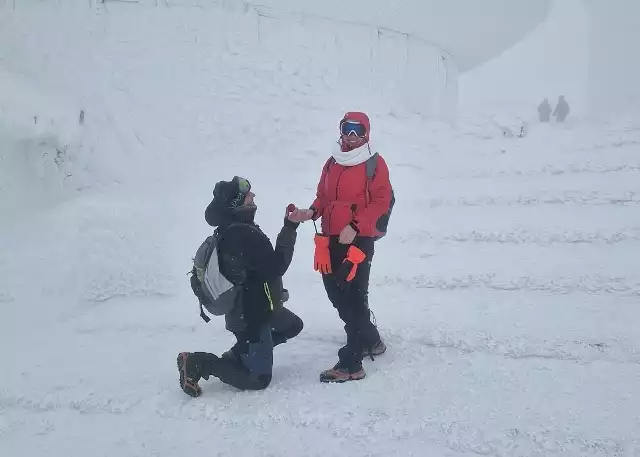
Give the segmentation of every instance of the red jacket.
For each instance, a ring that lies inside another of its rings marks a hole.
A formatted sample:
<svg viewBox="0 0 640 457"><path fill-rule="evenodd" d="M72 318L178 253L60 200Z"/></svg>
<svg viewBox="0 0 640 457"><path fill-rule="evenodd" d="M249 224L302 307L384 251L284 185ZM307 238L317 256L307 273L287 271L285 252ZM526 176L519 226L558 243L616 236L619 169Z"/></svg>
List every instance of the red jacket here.
<svg viewBox="0 0 640 457"><path fill-rule="evenodd" d="M366 163L351 166L344 166L337 163L330 157L323 169L317 189L317 196L311 207L315 211L314 220L321 217L322 234L327 235L339 235L344 227L351 224L358 232L360 236L371 237L376 235L375 225L378 219L387 212L391 198L391 186L389 178L389 171L386 163L382 157L378 155L376 173L370 181L366 176Z"/></svg>

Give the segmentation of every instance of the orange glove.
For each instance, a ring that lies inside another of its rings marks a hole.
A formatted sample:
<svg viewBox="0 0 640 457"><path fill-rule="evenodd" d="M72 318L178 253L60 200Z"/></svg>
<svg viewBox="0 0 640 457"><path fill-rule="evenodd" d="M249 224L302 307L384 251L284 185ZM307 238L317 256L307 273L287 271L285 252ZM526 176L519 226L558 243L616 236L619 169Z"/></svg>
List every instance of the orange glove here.
<svg viewBox="0 0 640 457"><path fill-rule="evenodd" d="M361 263L365 260L366 256L364 252L355 246L351 245L343 262L339 270L335 274L338 285L342 287L355 278L358 266Z"/></svg>
<svg viewBox="0 0 640 457"><path fill-rule="evenodd" d="M319 271L323 274L329 274L332 272L329 248L329 237L320 234L316 234L314 237L315 248L314 261L314 267L315 271Z"/></svg>

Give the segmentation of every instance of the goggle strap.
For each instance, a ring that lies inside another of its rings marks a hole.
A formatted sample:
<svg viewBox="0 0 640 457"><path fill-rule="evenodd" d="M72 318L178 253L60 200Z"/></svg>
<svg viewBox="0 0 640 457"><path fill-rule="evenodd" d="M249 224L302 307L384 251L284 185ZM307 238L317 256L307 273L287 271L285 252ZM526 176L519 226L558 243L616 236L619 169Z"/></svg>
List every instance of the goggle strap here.
<svg viewBox="0 0 640 457"><path fill-rule="evenodd" d="M245 178L239 177L237 176L234 178L238 184L239 193L240 192L245 194L249 192L251 188L251 185L249 181Z"/></svg>

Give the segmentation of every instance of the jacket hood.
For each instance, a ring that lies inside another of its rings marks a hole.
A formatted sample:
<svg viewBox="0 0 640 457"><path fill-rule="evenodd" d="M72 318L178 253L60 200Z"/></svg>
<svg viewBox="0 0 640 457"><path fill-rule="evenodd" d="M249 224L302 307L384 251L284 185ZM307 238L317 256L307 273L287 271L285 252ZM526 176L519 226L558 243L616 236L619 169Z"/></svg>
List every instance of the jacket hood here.
<svg viewBox="0 0 640 457"><path fill-rule="evenodd" d="M361 112L347 112L343 117L340 123L339 128L340 133L342 129L342 124L347 121L351 121L356 122L363 125L365 129L365 135L363 138L359 138L357 144L353 146L342 140L345 138L341 135L339 140L340 146L343 152L348 152L361 147L369 142L370 136L370 122L369 118L365 113Z"/></svg>
<svg viewBox="0 0 640 457"><path fill-rule="evenodd" d="M347 112L340 123L350 120L360 123L364 125L366 130L366 138L369 139L370 129L370 119L365 113L361 112Z"/></svg>

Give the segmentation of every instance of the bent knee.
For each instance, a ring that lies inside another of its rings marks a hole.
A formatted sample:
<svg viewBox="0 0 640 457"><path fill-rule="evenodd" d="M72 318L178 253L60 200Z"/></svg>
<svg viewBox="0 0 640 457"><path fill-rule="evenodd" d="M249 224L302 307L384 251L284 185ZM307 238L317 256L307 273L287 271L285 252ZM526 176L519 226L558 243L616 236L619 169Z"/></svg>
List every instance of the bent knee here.
<svg viewBox="0 0 640 457"><path fill-rule="evenodd" d="M294 320L289 328L287 332L288 334L288 338L292 338L296 336L302 331L304 327L304 323L300 317L296 315Z"/></svg>
<svg viewBox="0 0 640 457"><path fill-rule="evenodd" d="M255 387L254 391L255 390L263 390L267 388L269 386L272 379L272 375L260 375L254 385Z"/></svg>

